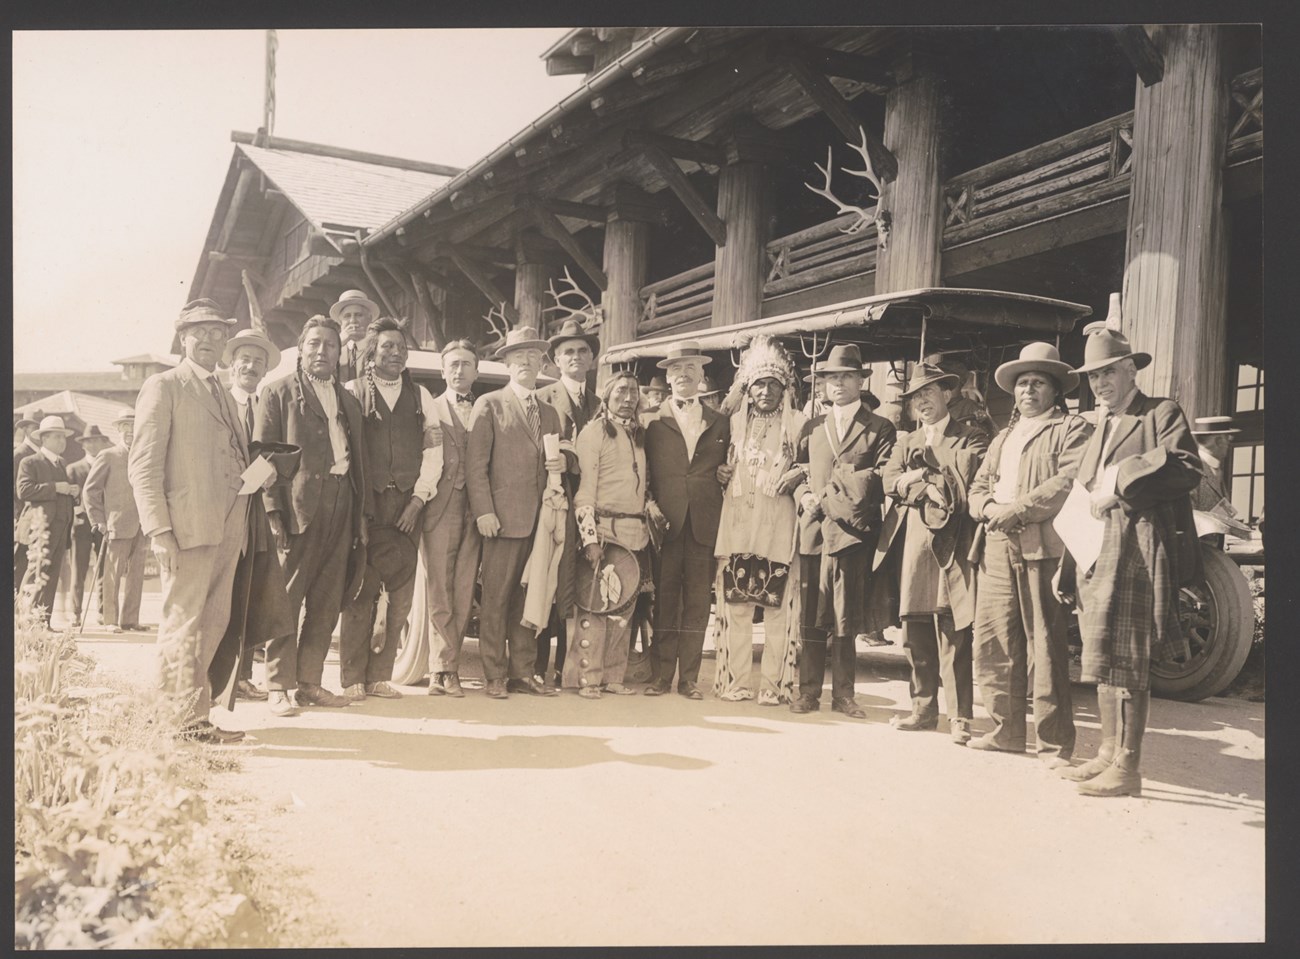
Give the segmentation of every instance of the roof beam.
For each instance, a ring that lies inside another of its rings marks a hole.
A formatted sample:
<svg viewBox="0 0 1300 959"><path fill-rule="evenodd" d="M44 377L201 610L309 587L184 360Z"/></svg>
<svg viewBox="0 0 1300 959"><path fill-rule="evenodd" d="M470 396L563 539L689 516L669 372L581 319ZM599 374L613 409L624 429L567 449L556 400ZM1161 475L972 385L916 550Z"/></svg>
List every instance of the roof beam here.
<svg viewBox="0 0 1300 959"><path fill-rule="evenodd" d="M702 229L713 239L715 246L725 246L727 238L727 227L705 200L698 193L672 158L658 146L643 143L638 150L667 183Z"/></svg>
<svg viewBox="0 0 1300 959"><path fill-rule="evenodd" d="M556 55L546 59L545 63L547 76L552 76L590 73L594 68L595 56Z"/></svg>
<svg viewBox="0 0 1300 959"><path fill-rule="evenodd" d="M722 148L705 143L673 137L642 130L631 130L623 136L623 145L629 149L637 149L643 146L655 146L671 157L719 167L725 164Z"/></svg>
<svg viewBox="0 0 1300 959"><path fill-rule="evenodd" d="M594 262L573 236L568 232L555 214L541 205L535 204L531 209L536 224L541 231L560 246L602 291L608 289L608 278L602 268Z"/></svg>
<svg viewBox="0 0 1300 959"><path fill-rule="evenodd" d="M463 172L461 168L430 162L403 159L385 155L268 135L260 145L270 149L277 149L313 155L358 161L374 165L384 166L451 177ZM257 135L233 130L231 136L232 142L253 145L257 139Z"/></svg>
<svg viewBox="0 0 1300 959"><path fill-rule="evenodd" d="M807 63L825 75L853 80L862 84L869 93L883 97L896 85L895 78L872 59L861 55L807 44L795 43L794 48Z"/></svg>
<svg viewBox="0 0 1300 959"><path fill-rule="evenodd" d="M1162 80L1164 69L1163 56L1144 27L1140 25L1126 25L1116 29L1114 34L1116 42L1134 67L1144 86L1149 87Z"/></svg>
<svg viewBox="0 0 1300 959"><path fill-rule="evenodd" d="M803 89L850 143L856 143L865 134L867 148L872 160L872 165L883 182L891 182L897 175L898 165L896 157L885 146L879 136L857 117L850 105L823 74L797 55L783 57L788 70Z"/></svg>
<svg viewBox="0 0 1300 959"><path fill-rule="evenodd" d="M509 323L513 326L517 325L519 317L513 305L512 298L504 296L486 272L477 264L464 255L458 247L448 244L445 247L445 253L455 265L485 297L493 307L501 307Z"/></svg>

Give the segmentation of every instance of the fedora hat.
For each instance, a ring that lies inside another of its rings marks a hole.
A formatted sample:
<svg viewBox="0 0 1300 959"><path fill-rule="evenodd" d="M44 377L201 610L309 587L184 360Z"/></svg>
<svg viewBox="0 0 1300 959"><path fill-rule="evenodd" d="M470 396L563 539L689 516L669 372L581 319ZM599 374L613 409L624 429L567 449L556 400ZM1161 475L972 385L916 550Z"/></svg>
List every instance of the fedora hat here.
<svg viewBox="0 0 1300 959"><path fill-rule="evenodd" d="M100 440L111 445L112 441L110 437L106 436L97 425L89 425L82 434L76 437L78 442L84 444L90 440Z"/></svg>
<svg viewBox="0 0 1300 959"><path fill-rule="evenodd" d="M536 329L529 326L523 326L508 331L504 344L496 352L493 358L499 360L503 359L509 351L528 348L539 349L545 353L550 348L550 344L545 340L540 339Z"/></svg>
<svg viewBox="0 0 1300 959"><path fill-rule="evenodd" d="M365 308L370 314L369 321L373 321L380 316L380 307L370 300L361 290L347 290L341 294L338 301L329 308L329 317L339 322L341 310L351 305L359 305Z"/></svg>
<svg viewBox="0 0 1300 959"><path fill-rule="evenodd" d="M1191 432L1193 436L1212 435L1237 435L1243 431L1233 426L1234 420L1233 416L1209 416L1195 418Z"/></svg>
<svg viewBox="0 0 1300 959"><path fill-rule="evenodd" d="M651 380L643 389L649 391L659 391L666 395L670 392L669 388L664 377L660 375L654 375Z"/></svg>
<svg viewBox="0 0 1300 959"><path fill-rule="evenodd" d="M33 413L22 413L16 414L15 428L22 427L34 427L39 424L40 410Z"/></svg>
<svg viewBox="0 0 1300 959"><path fill-rule="evenodd" d="M276 470L278 481L291 482L297 471L301 455L301 448L293 444L254 440L248 444L250 460L264 455Z"/></svg>
<svg viewBox="0 0 1300 959"><path fill-rule="evenodd" d="M1132 358L1137 369L1145 368L1151 361L1151 356L1144 352L1134 352L1127 337L1115 330L1103 327L1088 334L1085 341L1084 364L1074 369L1073 373L1085 373L1106 367L1126 358Z"/></svg>
<svg viewBox="0 0 1300 959"><path fill-rule="evenodd" d="M42 418L37 428L29 432L33 435L39 437L46 433L57 432L69 437L74 435L76 431L72 429L67 428L62 417L58 415L47 415Z"/></svg>
<svg viewBox="0 0 1300 959"><path fill-rule="evenodd" d="M184 306L174 325L177 332L188 326L203 323L219 323L228 326L235 325L237 321L225 315L216 302L208 298L200 298L189 302Z"/></svg>
<svg viewBox="0 0 1300 959"><path fill-rule="evenodd" d="M414 575L417 559L417 549L410 537L391 526L377 525L370 528L367 549L367 577L376 576L386 589L392 591L404 585Z"/></svg>
<svg viewBox="0 0 1300 959"><path fill-rule="evenodd" d="M1035 371L1047 373L1059 382L1063 393L1069 394L1077 387L1079 380L1078 374L1072 371L1068 363L1061 361L1057 348L1052 344L1040 341L1027 343L1022 349L1018 359L1002 363L995 371L994 378L998 386L1007 393L1013 393L1016 381L1021 374L1027 371Z"/></svg>
<svg viewBox="0 0 1300 959"><path fill-rule="evenodd" d="M702 353L699 342L687 340L670 347L666 356L656 364L658 368L667 369L673 362L692 359L697 360L703 365L711 363L711 358Z"/></svg>
<svg viewBox="0 0 1300 959"><path fill-rule="evenodd" d="M837 345L832 348L825 361L820 361L814 364L813 371L816 375L839 372L855 372L865 376L869 375L869 370L864 370L858 346L852 343Z"/></svg>
<svg viewBox="0 0 1300 959"><path fill-rule="evenodd" d="M701 388L697 395L704 396L717 395L720 391L713 379L706 376L701 384Z"/></svg>
<svg viewBox="0 0 1300 959"><path fill-rule="evenodd" d="M248 329L240 331L228 340L223 355L222 361L224 365L230 366L233 360L235 350L241 346L253 346L261 349L266 353L268 370L273 369L279 365L281 357L280 350L274 345L263 331L256 329Z"/></svg>
<svg viewBox="0 0 1300 959"><path fill-rule="evenodd" d="M938 384L941 388L956 389L960 384L961 378L958 374L946 372L940 367L933 364L923 363L914 368L912 380L898 394L900 398L909 397L925 386L931 384Z"/></svg>
<svg viewBox="0 0 1300 959"><path fill-rule="evenodd" d="M594 354L599 353L600 343L598 335L591 333L584 329L576 319L569 319L564 321L557 333L548 339L552 355L562 342L569 340L583 340L588 344Z"/></svg>
<svg viewBox="0 0 1300 959"><path fill-rule="evenodd" d="M133 409L128 409L117 415L111 422L111 425L116 426L119 424L134 424L135 414Z"/></svg>

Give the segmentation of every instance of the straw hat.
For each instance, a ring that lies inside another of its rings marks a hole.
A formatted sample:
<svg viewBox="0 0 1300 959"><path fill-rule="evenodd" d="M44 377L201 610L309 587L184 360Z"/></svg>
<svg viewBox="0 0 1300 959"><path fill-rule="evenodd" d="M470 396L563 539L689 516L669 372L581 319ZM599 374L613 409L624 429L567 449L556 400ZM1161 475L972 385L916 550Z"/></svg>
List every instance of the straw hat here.
<svg viewBox="0 0 1300 959"><path fill-rule="evenodd" d="M233 362L234 352L239 346L252 346L262 349L266 354L268 370L273 369L279 365L281 357L280 351L262 330L255 329L249 329L240 331L228 340L222 359L224 365L229 366Z"/></svg>
<svg viewBox="0 0 1300 959"><path fill-rule="evenodd" d="M43 418L36 429L30 431L32 436L40 437L44 434L54 432L61 433L67 437L74 436L75 430L66 428L63 418L58 415L48 415Z"/></svg>
<svg viewBox="0 0 1300 959"><path fill-rule="evenodd" d="M494 353L494 359L501 360L512 350L534 348L546 352L551 346L546 340L540 339L536 329L529 326L525 326L509 330L504 344Z"/></svg>
<svg viewBox="0 0 1300 959"><path fill-rule="evenodd" d="M372 322L380 316L380 307L359 290L348 290L341 294L338 301L329 308L329 316L339 322L342 310L351 305L359 305L367 309L370 315L368 322Z"/></svg>
<svg viewBox="0 0 1300 959"><path fill-rule="evenodd" d="M671 347L663 360L658 361L657 368L668 369L672 363L683 360L697 360L703 365L708 365L712 359L703 353L698 341L684 341Z"/></svg>
<svg viewBox="0 0 1300 959"><path fill-rule="evenodd" d="M1077 373L1073 372L1068 363L1061 361L1056 347L1050 343L1038 341L1027 344L1022 348L1018 359L1002 363L995 371L994 378L998 386L1007 393L1013 393L1016 381L1023 372L1032 371L1047 373L1059 382L1064 393L1068 394L1078 386L1079 378Z"/></svg>
<svg viewBox="0 0 1300 959"><path fill-rule="evenodd" d="M1193 436L1220 435L1226 435L1230 436L1240 434L1242 430L1233 426L1234 418L1230 416L1210 416L1195 418L1191 432Z"/></svg>

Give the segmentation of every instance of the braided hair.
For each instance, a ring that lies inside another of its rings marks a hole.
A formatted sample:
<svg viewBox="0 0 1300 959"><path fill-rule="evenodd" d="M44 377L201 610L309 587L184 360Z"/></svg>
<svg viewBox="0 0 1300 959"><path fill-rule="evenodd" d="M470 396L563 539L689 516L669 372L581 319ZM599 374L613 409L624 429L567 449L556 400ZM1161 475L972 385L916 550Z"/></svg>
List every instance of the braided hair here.
<svg viewBox="0 0 1300 959"><path fill-rule="evenodd" d="M633 426L630 433L633 444L638 448L643 446L644 438L644 429L640 423L639 415L642 405L639 383L635 374L629 370L621 370L612 374L599 390L601 405L596 415L600 419L605 435L610 438L616 438L620 426L616 422L609 405L609 400L615 387L619 382L630 380L637 389L637 405L633 415Z"/></svg>
<svg viewBox="0 0 1300 959"><path fill-rule="evenodd" d="M341 330L337 321L319 313L309 318L304 324L297 341L298 352L295 365L295 398L301 404L304 400L304 377L308 375L302 366L302 348L308 334L312 329L323 328L333 331L341 348Z"/></svg>
<svg viewBox="0 0 1300 959"><path fill-rule="evenodd" d="M376 412L378 400L374 374L374 359L377 352L381 334L388 332L397 332L405 346L405 336L402 326L392 317L383 316L375 319L368 326L358 350L358 363L363 371L362 376L365 381L361 399L364 417L368 418ZM424 429L424 414L417 389L410 375L409 369L404 366L399 378L403 390L409 390L416 398L416 415L421 434Z"/></svg>
<svg viewBox="0 0 1300 959"><path fill-rule="evenodd" d="M1065 414L1069 413L1064 394L1063 385L1059 378L1054 374L1041 370L1032 370L1032 372L1038 373L1046 378L1052 383L1055 393L1053 406ZM1006 428L1008 430L1014 428L1021 419L1021 413L1017 404L1013 409Z"/></svg>

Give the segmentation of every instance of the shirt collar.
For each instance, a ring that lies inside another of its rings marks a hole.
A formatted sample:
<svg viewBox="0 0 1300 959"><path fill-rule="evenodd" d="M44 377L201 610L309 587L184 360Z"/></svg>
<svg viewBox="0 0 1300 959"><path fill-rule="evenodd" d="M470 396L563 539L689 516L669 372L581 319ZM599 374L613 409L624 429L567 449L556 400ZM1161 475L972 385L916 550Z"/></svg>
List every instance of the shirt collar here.
<svg viewBox="0 0 1300 959"><path fill-rule="evenodd" d="M837 422L841 424L856 416L858 411L862 405L861 398L851 403L841 406L833 406Z"/></svg>
<svg viewBox="0 0 1300 959"><path fill-rule="evenodd" d="M512 379L508 385L509 387L522 402L532 397L534 391L524 387Z"/></svg>
<svg viewBox="0 0 1300 959"><path fill-rule="evenodd" d="M1201 459L1215 471L1219 471L1222 467L1222 461L1216 457L1208 450L1203 447L1198 447L1198 452Z"/></svg>
<svg viewBox="0 0 1300 959"><path fill-rule="evenodd" d="M215 373L205 369L187 356L182 361L183 364L187 364L193 373L206 382L215 379Z"/></svg>
<svg viewBox="0 0 1300 959"><path fill-rule="evenodd" d="M231 384L230 391L232 395L241 407L247 405L254 396L247 392L237 385Z"/></svg>
<svg viewBox="0 0 1300 959"><path fill-rule="evenodd" d="M582 393L585 393L586 387L585 381L580 381L571 379L567 376L562 374L560 380L571 397L575 399Z"/></svg>
<svg viewBox="0 0 1300 959"><path fill-rule="evenodd" d="M57 464L60 462L60 457L50 449L42 446L39 451L52 463Z"/></svg>
<svg viewBox="0 0 1300 959"><path fill-rule="evenodd" d="M928 440L944 434L951 419L951 414L945 414L944 417L932 425L922 425Z"/></svg>
<svg viewBox="0 0 1300 959"><path fill-rule="evenodd" d="M1114 407L1106 407L1102 404L1106 411L1107 415L1113 416L1117 416L1121 415L1127 411L1138 391L1137 385L1134 386L1127 395Z"/></svg>

